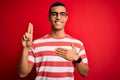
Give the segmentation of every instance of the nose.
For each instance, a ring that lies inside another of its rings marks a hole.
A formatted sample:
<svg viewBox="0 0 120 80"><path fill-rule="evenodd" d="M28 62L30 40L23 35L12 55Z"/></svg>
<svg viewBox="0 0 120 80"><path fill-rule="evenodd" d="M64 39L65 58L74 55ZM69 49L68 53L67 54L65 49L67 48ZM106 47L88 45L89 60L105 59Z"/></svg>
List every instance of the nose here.
<svg viewBox="0 0 120 80"><path fill-rule="evenodd" d="M61 19L61 15L59 13L56 18L59 19Z"/></svg>

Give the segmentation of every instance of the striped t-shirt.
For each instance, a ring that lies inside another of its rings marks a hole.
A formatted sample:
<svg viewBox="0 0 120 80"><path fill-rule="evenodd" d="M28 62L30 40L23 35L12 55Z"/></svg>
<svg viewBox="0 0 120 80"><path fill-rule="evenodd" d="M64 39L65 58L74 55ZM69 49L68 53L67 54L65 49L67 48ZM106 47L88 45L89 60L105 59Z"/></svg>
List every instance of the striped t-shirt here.
<svg viewBox="0 0 120 80"><path fill-rule="evenodd" d="M74 62L70 61L69 61L57 55L56 51L54 50L57 48L59 48L72 49L72 48L71 44L73 43L79 56L81 56L83 62L87 64L88 62L84 47L82 42L78 40L71 37L72 36L66 35L65 37L61 38L54 38L52 37L48 34L43 37L38 39L37 39L33 41L33 44L30 49L30 53L28 57L28 59L31 64L35 64L36 68L37 75L35 80L74 80L74 66L75 68Z"/></svg>

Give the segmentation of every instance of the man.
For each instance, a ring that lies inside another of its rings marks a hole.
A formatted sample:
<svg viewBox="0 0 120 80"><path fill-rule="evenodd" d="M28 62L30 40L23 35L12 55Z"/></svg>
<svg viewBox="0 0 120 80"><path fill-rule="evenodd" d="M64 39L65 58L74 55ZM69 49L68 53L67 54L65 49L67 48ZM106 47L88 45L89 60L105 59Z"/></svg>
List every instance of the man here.
<svg viewBox="0 0 120 80"><path fill-rule="evenodd" d="M51 30L50 34L45 35L44 37L40 38L33 41L33 24L29 23L28 30L23 36L22 41L23 48L23 52L21 58L19 70L19 75L22 77L24 77L28 75L31 71L35 63L36 68L36 71L37 75L35 80L74 80L74 68L76 67L80 75L84 77L87 76L89 68L88 67L88 63L84 47L82 42L78 40L73 38L65 33L64 28L65 25L67 21L68 17L67 11L65 5L59 2L56 2L50 6L49 13L49 20L51 24ZM33 42L32 44L32 40Z"/></svg>

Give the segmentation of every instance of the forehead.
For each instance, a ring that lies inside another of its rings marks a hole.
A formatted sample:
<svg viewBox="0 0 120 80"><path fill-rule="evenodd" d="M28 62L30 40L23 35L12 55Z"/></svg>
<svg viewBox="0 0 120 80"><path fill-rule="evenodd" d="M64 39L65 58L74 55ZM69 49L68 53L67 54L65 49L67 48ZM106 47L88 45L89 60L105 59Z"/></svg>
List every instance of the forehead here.
<svg viewBox="0 0 120 80"><path fill-rule="evenodd" d="M55 6L51 8L51 12L66 12L66 8L63 6Z"/></svg>

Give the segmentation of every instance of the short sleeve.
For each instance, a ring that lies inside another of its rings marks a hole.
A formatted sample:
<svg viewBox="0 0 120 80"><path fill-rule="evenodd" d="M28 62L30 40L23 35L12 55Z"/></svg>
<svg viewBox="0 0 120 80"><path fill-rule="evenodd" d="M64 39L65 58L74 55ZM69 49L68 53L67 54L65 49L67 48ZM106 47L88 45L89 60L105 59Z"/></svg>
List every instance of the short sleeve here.
<svg viewBox="0 0 120 80"><path fill-rule="evenodd" d="M34 48L32 45L29 50L29 52L28 59L29 63L34 65L35 61Z"/></svg>
<svg viewBox="0 0 120 80"><path fill-rule="evenodd" d="M84 45L81 45L81 48L79 52L79 55L82 59L83 63L89 64L88 63L87 54L86 53Z"/></svg>

